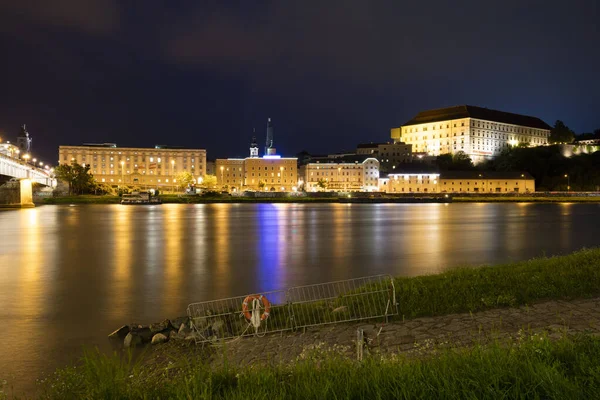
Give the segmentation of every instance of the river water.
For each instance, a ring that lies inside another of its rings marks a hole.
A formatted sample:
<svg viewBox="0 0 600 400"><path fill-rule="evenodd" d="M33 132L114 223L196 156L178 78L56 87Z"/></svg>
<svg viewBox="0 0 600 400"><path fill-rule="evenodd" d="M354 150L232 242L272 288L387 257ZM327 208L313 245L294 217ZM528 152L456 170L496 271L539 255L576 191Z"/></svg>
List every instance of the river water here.
<svg viewBox="0 0 600 400"><path fill-rule="evenodd" d="M515 204L476 203L472 204L232 204L128 206L108 205L44 206L33 209L0 212L0 380L6 379L15 384L17 392L32 392L36 379L77 358L83 345L110 349L106 335L123 324L134 322L149 323L184 315L187 303L287 287L384 273L407 276L435 273L457 265L477 265L527 259L536 256L562 254L600 244L600 204Z"/></svg>

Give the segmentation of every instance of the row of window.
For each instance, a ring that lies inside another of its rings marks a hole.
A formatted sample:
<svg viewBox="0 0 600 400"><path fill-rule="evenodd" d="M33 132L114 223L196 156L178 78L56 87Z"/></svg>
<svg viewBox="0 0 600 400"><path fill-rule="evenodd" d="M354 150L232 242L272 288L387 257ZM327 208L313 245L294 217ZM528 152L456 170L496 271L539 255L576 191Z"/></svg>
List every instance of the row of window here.
<svg viewBox="0 0 600 400"><path fill-rule="evenodd" d="M477 127L487 129L492 129L501 131L505 132L509 132L527 134L539 136L546 136L550 133L547 131L533 128L512 126L510 125L504 125L486 122L483 123L483 127L481 121L472 121L471 124L472 127ZM419 127L413 127L409 128L404 128L403 133L413 133L419 132ZM435 124L431 126L432 130L441 129L445 129L443 124L435 125ZM429 130L429 126L423 126L420 131L425 132ZM447 130L451 125L447 123L445 127ZM465 127L465 122L461 122L461 127ZM453 123L453 127L456 128L458 123Z"/></svg>

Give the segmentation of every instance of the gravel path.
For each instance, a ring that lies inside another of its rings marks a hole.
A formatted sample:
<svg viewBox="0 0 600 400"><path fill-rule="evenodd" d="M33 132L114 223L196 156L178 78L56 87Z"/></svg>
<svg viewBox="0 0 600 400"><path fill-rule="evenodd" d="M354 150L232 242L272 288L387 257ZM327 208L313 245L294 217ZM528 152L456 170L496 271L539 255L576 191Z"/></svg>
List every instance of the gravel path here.
<svg viewBox="0 0 600 400"><path fill-rule="evenodd" d="M380 321L332 325L309 329L304 332L273 334L262 337L246 337L228 343L215 351L212 358L213 365L220 365L226 360L231 365L244 366L254 364L288 363L307 354L307 349L316 348L326 351L334 351L356 357L357 329L363 329L365 337L365 352L387 354L397 353L420 354L427 350L446 345L455 346L466 346L491 340L511 337L515 338L522 334L547 333L550 338L557 338L565 334L585 333L600 334L600 298L566 301L549 301L517 308L495 309L476 313L454 314L445 316L420 318L399 322L384 323Z"/></svg>

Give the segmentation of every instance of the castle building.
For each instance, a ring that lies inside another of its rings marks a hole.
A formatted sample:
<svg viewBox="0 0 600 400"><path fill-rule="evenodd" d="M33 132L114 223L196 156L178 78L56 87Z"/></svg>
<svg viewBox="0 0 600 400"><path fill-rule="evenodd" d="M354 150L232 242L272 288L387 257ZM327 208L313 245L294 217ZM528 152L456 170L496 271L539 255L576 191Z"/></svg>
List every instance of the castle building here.
<svg viewBox="0 0 600 400"><path fill-rule="evenodd" d="M403 142L412 145L412 151L418 153L425 153L431 156L436 156L449 153L454 154L461 151L470 156L475 164L498 155L504 149L516 145L538 146L547 145L551 127L539 118L473 106L464 105L421 112L400 127L391 129L391 138L397 142Z"/></svg>
<svg viewBox="0 0 600 400"><path fill-rule="evenodd" d="M267 137L264 156L260 157L256 137L252 138L249 157L243 158L237 158L217 159L215 163L215 170L217 181L217 186L227 191L276 191L289 192L298 190L297 158L286 158L276 154L276 150L274 146L273 125L269 117L267 124Z"/></svg>
<svg viewBox="0 0 600 400"><path fill-rule="evenodd" d="M90 171L99 183L106 183L112 186L128 185L142 189L149 188L166 188L171 189L177 186L177 175L183 172L189 172L197 181L206 174L206 149L188 149L159 145L152 148L132 148L118 147L113 143L106 143L102 144L86 144L79 146L59 146L59 164L69 164L73 162L90 166Z"/></svg>

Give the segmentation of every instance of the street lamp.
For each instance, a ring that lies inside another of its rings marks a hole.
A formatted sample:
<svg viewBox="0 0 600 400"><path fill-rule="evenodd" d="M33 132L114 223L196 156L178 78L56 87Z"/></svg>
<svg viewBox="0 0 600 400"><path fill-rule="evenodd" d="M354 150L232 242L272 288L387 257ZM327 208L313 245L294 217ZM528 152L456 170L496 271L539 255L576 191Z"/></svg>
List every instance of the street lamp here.
<svg viewBox="0 0 600 400"><path fill-rule="evenodd" d="M565 174L564 177L567 178L567 190L569 193L570 189L570 178L568 174Z"/></svg>
<svg viewBox="0 0 600 400"><path fill-rule="evenodd" d="M224 184L223 179L223 173L224 167L222 166L220 167L221 175L221 184L222 188L224 185L223 182Z"/></svg>
<svg viewBox="0 0 600 400"><path fill-rule="evenodd" d="M30 159L30 155L28 154L24 154L23 156L23 160L24 159L27 164L29 159Z"/></svg>
<svg viewBox="0 0 600 400"><path fill-rule="evenodd" d="M121 173L122 177L121 182L124 187L124 166L125 162L123 161L120 162L121 166Z"/></svg>
<svg viewBox="0 0 600 400"><path fill-rule="evenodd" d="M282 165L280 168L280 184L283 183L283 171L284 167Z"/></svg>
<svg viewBox="0 0 600 400"><path fill-rule="evenodd" d="M171 159L171 172L173 184L173 192L175 192L175 187L174 170L175 160Z"/></svg>

